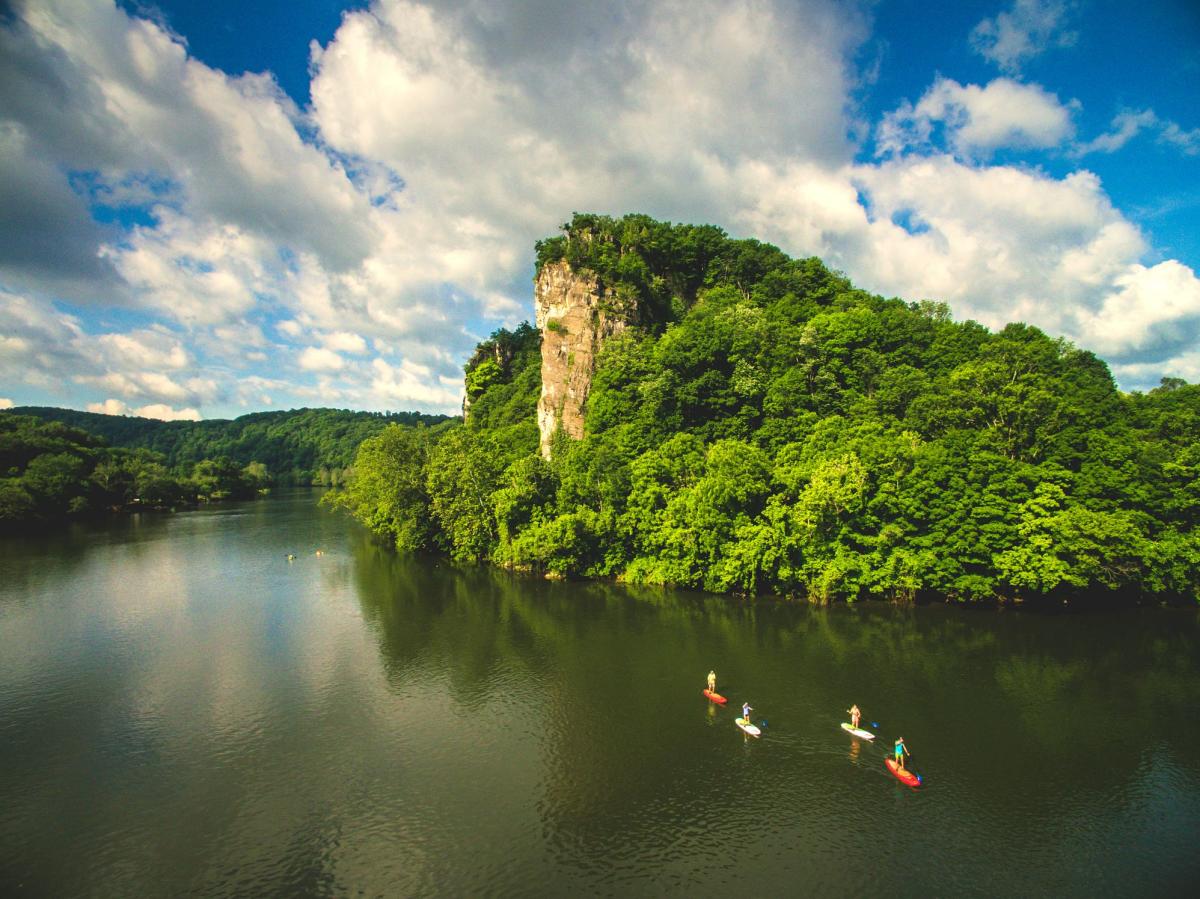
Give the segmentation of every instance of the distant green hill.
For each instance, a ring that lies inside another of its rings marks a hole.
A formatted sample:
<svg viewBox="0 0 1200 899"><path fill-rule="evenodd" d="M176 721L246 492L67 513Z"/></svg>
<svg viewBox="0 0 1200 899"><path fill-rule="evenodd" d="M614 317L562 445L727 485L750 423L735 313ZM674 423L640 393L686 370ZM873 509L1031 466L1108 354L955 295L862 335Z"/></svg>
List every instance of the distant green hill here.
<svg viewBox="0 0 1200 899"><path fill-rule="evenodd" d="M182 471L205 459L227 459L242 467L253 462L262 463L276 484L290 485L339 481L341 473L352 464L355 451L362 441L381 432L388 424L436 426L451 419L447 416L412 412L382 413L317 408L253 413L231 420L167 421L127 416L118 416L51 407L21 406L7 411L11 414L28 416L78 429L101 438L112 447L149 450L161 454L167 467Z"/></svg>

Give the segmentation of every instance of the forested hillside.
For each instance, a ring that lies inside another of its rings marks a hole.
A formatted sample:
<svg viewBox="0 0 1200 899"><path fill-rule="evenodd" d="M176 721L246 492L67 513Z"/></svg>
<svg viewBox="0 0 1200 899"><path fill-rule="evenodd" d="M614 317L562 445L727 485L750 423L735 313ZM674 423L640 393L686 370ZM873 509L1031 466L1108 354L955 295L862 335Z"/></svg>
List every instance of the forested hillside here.
<svg viewBox="0 0 1200 899"><path fill-rule="evenodd" d="M329 409L306 409L252 413L233 420L177 421L169 422L130 416L116 416L49 407L18 407L11 412L59 422L102 438L108 445L130 449L147 449L162 455L164 464L173 470L186 469L205 459L225 459L241 467L256 461L265 466L273 482L282 485L330 484L339 482L362 441L382 430L389 422L407 426L419 424L432 425L449 420L447 416L411 412L379 413Z"/></svg>
<svg viewBox="0 0 1200 899"><path fill-rule="evenodd" d="M48 523L126 508L159 509L220 499L253 497L271 482L265 466L257 461L239 466L227 458L200 460L183 468L168 468L162 455L143 448L133 449L108 447L102 439L83 430L52 421L7 412L0 415L0 531L10 531L37 523Z"/></svg>
<svg viewBox="0 0 1200 899"><path fill-rule="evenodd" d="M994 333L974 322L954 322L946 305L871 296L815 259L794 259L757 240L731 240L717 227L664 224L635 214L619 220L578 214L560 235L537 244L538 267L564 259L641 305L642 321L603 346L588 400L584 440L556 439L551 460L540 458L535 414L539 385L538 333L529 328L495 333L466 366L471 409L466 422L438 433L390 428L359 450L356 480L339 500L403 550L425 549L560 576L599 576L741 593L773 592L825 599L946 597L966 601L1043 596L1085 601L1106 597L1195 600L1200 592L1200 388L1172 380L1146 395L1120 393L1104 363L1092 354L1019 323Z"/></svg>

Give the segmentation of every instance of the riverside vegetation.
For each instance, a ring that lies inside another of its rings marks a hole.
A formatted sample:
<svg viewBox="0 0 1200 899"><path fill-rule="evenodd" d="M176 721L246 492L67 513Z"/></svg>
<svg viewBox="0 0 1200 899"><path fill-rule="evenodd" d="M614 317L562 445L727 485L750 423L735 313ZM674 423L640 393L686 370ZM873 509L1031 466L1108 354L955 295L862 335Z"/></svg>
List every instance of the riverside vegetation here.
<svg viewBox="0 0 1200 899"><path fill-rule="evenodd" d="M583 439L556 436L549 459L539 454L540 333L529 325L494 333L465 365L469 413L464 422L437 428L390 426L361 444L347 488L328 496L402 551L429 551L562 577L602 577L744 594L771 592L816 600L942 597L965 602L1040 597L1096 603L1107 598L1195 602L1200 594L1200 388L1172 378L1147 394L1121 392L1098 357L1022 323L994 332L972 321L954 322L946 305L872 296L814 258L794 259L758 240L731 240L720 228L577 214L560 235L537 243L537 269L563 260L638 309L638 321L603 344L590 387Z"/></svg>
<svg viewBox="0 0 1200 899"><path fill-rule="evenodd" d="M390 424L412 425L419 422L436 427L446 416L411 413L386 414L323 409L254 413L231 421L171 422L43 407L23 407L0 414L0 529L10 530L31 522L50 523L116 509L172 508L197 502L251 497L274 485L339 484L363 440Z"/></svg>

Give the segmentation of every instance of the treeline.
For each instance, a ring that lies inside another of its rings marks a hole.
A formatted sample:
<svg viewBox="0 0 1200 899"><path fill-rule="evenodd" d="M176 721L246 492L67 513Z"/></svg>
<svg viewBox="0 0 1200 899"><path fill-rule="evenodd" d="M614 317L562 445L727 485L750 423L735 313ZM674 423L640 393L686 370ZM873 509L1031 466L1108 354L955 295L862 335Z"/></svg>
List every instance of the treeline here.
<svg viewBox="0 0 1200 899"><path fill-rule="evenodd" d="M242 467L228 458L198 460L182 475L167 466L164 455L145 449L109 448L101 438L77 428L28 416L6 413L0 416L0 530L11 531L31 523L47 523L129 508L162 509L215 500L252 497L265 489L270 481L264 464L255 461Z"/></svg>
<svg viewBox="0 0 1200 899"><path fill-rule="evenodd" d="M242 468L256 461L265 467L274 485L336 485L342 481L360 443L392 423L408 426L419 424L432 425L448 420L447 416L411 412L381 413L328 409L306 409L252 413L233 420L177 421L169 422L129 416L116 416L47 407L18 407L11 412L58 422L103 438L110 446L131 449L145 449L161 455L166 466L173 471L190 472L193 466L205 460L223 459Z"/></svg>
<svg viewBox="0 0 1200 899"><path fill-rule="evenodd" d="M1020 323L994 333L972 321L954 322L945 304L887 299L864 292L814 258L795 260L759 241L730 239L717 228L670 225L635 215L620 219L578 214L560 236L538 243L538 267L563 259L644 305L644 322L604 346L588 399L585 440L556 439L549 462L539 456L535 414L541 365L536 331L496 332L466 366L471 409L466 423L441 430L389 428L359 448L355 479L337 500L402 550L430 550L558 576L606 577L748 594L766 592L830 599L943 597L963 601L1023 598L1176 600L1200 598L1200 388L1172 378L1146 395L1118 392L1107 366L1094 355Z"/></svg>

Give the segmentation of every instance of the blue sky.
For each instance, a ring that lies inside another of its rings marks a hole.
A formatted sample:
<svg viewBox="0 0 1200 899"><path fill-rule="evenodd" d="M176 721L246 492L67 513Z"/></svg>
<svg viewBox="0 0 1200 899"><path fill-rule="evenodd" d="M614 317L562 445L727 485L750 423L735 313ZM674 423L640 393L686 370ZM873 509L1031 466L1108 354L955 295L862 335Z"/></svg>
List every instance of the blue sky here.
<svg viewBox="0 0 1200 899"><path fill-rule="evenodd" d="M0 405L49 404L158 417L223 417L257 409L307 406L455 411L461 392L461 364L478 338L531 316L532 242L581 209L715 223L737 236L760 236L797 255L818 255L868 289L909 299L945 299L958 317L995 327L1020 319L1100 354L1124 389L1147 389L1167 375L1200 381L1200 6L1189 0L1003 0L999 2L650 0L583 5L536 0L376 0L372 2L119 2L108 0L18 0L0 21L0 324Z"/></svg>

